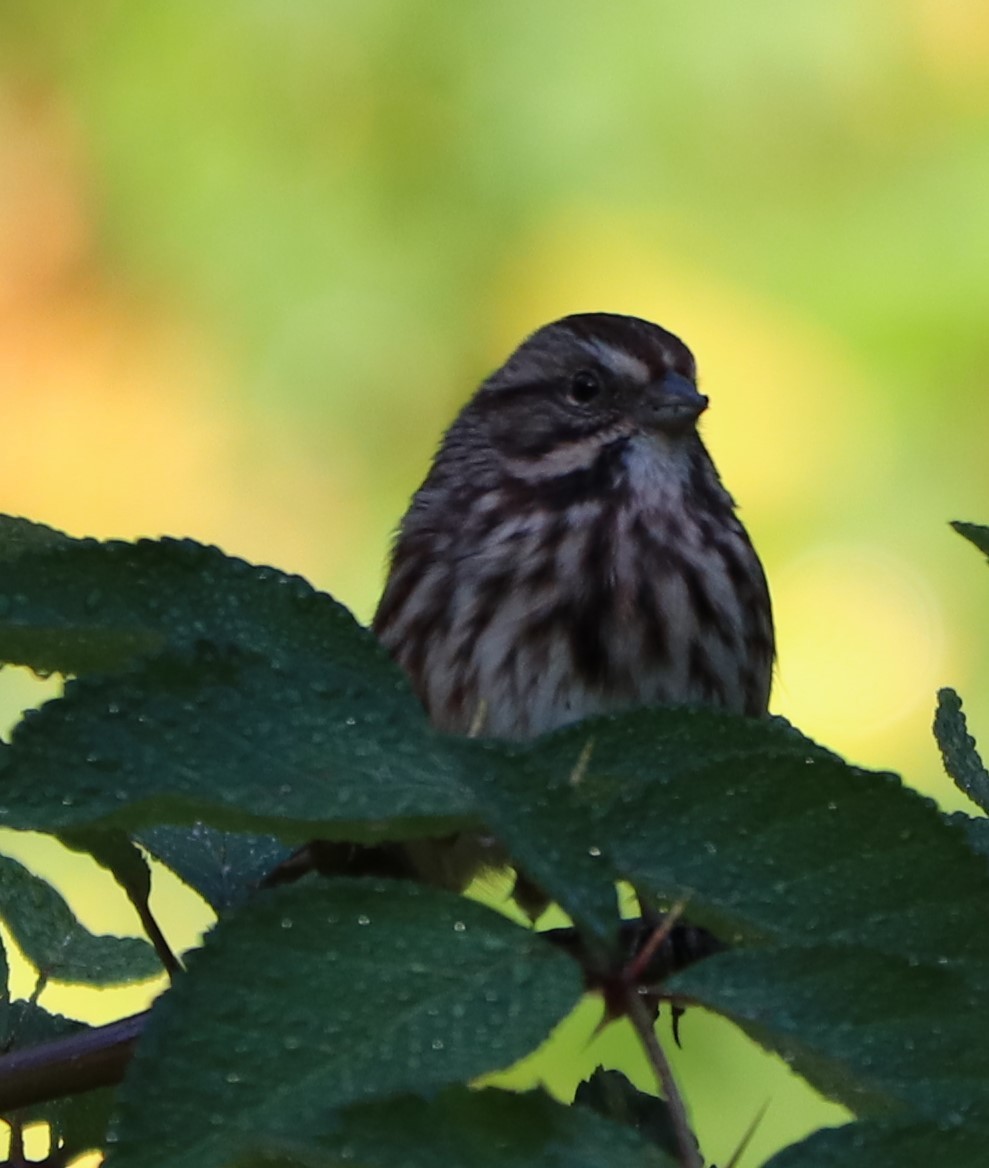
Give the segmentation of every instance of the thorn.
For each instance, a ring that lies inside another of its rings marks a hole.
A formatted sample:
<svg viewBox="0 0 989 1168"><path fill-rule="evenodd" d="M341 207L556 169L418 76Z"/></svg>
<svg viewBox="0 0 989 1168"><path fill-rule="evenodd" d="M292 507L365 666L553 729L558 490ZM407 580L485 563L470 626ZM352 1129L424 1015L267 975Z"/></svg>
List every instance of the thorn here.
<svg viewBox="0 0 989 1168"><path fill-rule="evenodd" d="M682 1050L683 1048L680 1036L680 1019L684 1016L686 1012L685 1008L673 1002L670 1002L672 1029L672 1035L677 1047Z"/></svg>
<svg viewBox="0 0 989 1168"><path fill-rule="evenodd" d="M604 1031L614 1019L609 1010L607 1003L605 1001L603 1008L601 1017L588 1037L584 1049L586 1050Z"/></svg>
<svg viewBox="0 0 989 1168"><path fill-rule="evenodd" d="M757 1112L732 1155L725 1168L737 1168L737 1164L747 1148L758 1127L761 1123L768 1109L770 1101L768 1099Z"/></svg>

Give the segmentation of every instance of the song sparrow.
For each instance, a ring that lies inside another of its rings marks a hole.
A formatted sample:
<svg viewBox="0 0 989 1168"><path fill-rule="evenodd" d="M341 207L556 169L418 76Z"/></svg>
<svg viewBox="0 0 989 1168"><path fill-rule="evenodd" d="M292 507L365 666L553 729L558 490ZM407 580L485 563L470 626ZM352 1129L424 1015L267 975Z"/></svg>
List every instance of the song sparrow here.
<svg viewBox="0 0 989 1168"><path fill-rule="evenodd" d="M695 427L709 400L697 391L694 358L680 339L654 324L617 314L573 315L537 330L477 391L453 423L399 528L385 589L373 622L375 632L409 676L433 724L445 731L523 740L592 714L648 705L703 704L754 716L766 713L774 652L771 606L763 569ZM481 866L506 860L494 842L465 834L448 839L358 849L338 844L309 845L303 860L325 870L407 875L461 889ZM522 882L516 896L536 915L546 902Z"/></svg>
<svg viewBox="0 0 989 1168"><path fill-rule="evenodd" d="M697 391L694 357L677 336L638 318L599 313L570 316L539 329L479 388L449 429L399 528L388 578L372 627L408 675L436 727L521 740L589 715L639 705L702 704L750 715L766 713L775 644L770 601L763 569L695 427L709 400Z"/></svg>
<svg viewBox="0 0 989 1168"><path fill-rule="evenodd" d="M477 391L453 423L400 526L373 629L409 676L433 723L442 730L522 740L590 715L638 705L703 704L757 717L767 710L774 650L771 604L762 567L695 427L709 400L697 391L694 358L680 339L654 324L618 314L569 315L536 331ZM451 839L408 844L401 861L426 881L462 888L481 866L505 862L496 843L466 834ZM521 877L515 898L536 917L546 899ZM385 848L374 861L394 863L396 853Z"/></svg>

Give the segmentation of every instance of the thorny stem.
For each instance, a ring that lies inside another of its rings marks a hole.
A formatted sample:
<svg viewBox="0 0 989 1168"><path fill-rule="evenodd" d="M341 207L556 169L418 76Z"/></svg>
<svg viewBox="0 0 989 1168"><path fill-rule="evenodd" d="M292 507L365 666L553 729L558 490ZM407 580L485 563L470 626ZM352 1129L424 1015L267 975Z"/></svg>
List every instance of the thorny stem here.
<svg viewBox="0 0 989 1168"><path fill-rule="evenodd" d="M670 937L686 906L686 901L681 900L674 905L662 921L652 932L640 951L636 955L626 972L626 977L630 983L638 983L662 944Z"/></svg>
<svg viewBox="0 0 989 1168"><path fill-rule="evenodd" d="M625 1005L628 1016L641 1042L667 1103L678 1146L681 1168L703 1168L703 1161L690 1125L683 1098L679 1091L670 1065L656 1035L652 1016L642 1001L636 985L628 985L625 991Z"/></svg>

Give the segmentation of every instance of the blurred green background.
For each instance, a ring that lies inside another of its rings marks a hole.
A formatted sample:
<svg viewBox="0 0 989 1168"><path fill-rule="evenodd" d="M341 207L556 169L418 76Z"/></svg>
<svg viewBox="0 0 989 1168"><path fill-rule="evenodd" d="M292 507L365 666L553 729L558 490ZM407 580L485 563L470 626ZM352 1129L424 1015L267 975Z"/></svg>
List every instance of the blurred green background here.
<svg viewBox="0 0 989 1168"><path fill-rule="evenodd" d="M456 407L529 330L568 311L623 310L659 321L693 346L711 403L704 434L767 565L778 615L780 654L773 708L854 761L900 771L909 783L955 807L929 732L936 687L952 683L965 696L973 728L989 743L985 565L945 524L951 517L989 522L989 7L981 0L712 0L691 5L653 0L504 0L496 5L457 0L214 1L26 0L0 6L0 507L81 534L124 537L181 533L305 575L368 619L380 586L389 536ZM776 1145L835 1117L768 1059L736 1052L721 1023L688 1017L682 1066L709 1157L723 1162L762 1103L770 1108L745 1162L756 1165ZM135 931L112 887L79 861L7 833L2 846L59 879L90 925ZM590 1039L595 1020L585 1010L535 1072L565 1094L580 1071L613 1056L620 1034ZM52 989L47 1003L95 1019L135 1006L139 998ZM10 669L0 679L4 723L55 689ZM161 908L181 944L208 919L164 881Z"/></svg>

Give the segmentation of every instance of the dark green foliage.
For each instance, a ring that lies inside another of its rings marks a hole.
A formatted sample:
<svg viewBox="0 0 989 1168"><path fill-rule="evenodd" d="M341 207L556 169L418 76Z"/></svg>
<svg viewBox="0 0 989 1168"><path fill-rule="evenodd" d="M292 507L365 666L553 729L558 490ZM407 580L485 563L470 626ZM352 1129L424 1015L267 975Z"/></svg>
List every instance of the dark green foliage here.
<svg viewBox="0 0 989 1168"><path fill-rule="evenodd" d="M939 691L934 723L934 730L946 771L960 789L984 812L989 812L989 775L977 750L974 738L969 735L960 697L951 688L944 688Z"/></svg>
<svg viewBox="0 0 989 1168"><path fill-rule="evenodd" d="M344 1162L374 1168L437 1168L579 1168L674 1168L675 1160L633 1132L583 1109L568 1109L540 1092L517 1094L491 1090L480 1093L454 1087L429 1100L409 1096L349 1107L334 1117L330 1133L307 1144L286 1139L236 1161L237 1168L324 1168Z"/></svg>
<svg viewBox="0 0 989 1168"><path fill-rule="evenodd" d="M201 643L194 648L166 650L119 673L85 677L67 683L64 696L26 717L15 730L0 796L2 823L21 829L59 831L86 826L146 827L162 823L192 824L200 820L228 830L272 833L301 843L315 834L336 839L444 833L468 821L472 802L458 784L461 768L458 754L427 726L417 705L396 692L389 669L387 689L379 694L373 680L359 684L329 659L322 665L302 656L288 666L232 645Z"/></svg>
<svg viewBox="0 0 989 1168"><path fill-rule="evenodd" d="M739 1023L754 1039L775 1051L823 1092L861 1115L891 1113L908 1104L912 1116L926 1115L933 1123L952 1111L978 1114L987 1102L987 1054L981 1044L972 1042L972 1011L983 1010L986 997L982 968L975 976L932 953L926 962L875 953L861 947L738 949L714 957L673 979L670 985Z"/></svg>
<svg viewBox="0 0 989 1168"><path fill-rule="evenodd" d="M619 1070L609 1070L599 1067L590 1078L578 1085L574 1098L574 1103L591 1109L601 1115L635 1129L643 1136L659 1146L675 1159L677 1152L674 1130L667 1105L661 1099L638 1090Z"/></svg>
<svg viewBox="0 0 989 1168"><path fill-rule="evenodd" d="M257 900L215 930L185 976L156 1009L120 1101L120 1139L110 1162L147 1168L188 1162L209 1168L266 1140L322 1135L336 1107L459 1083L512 1063L537 1045L577 1002L581 992L580 972L567 958L495 912L452 894L407 883L338 880L287 887Z"/></svg>
<svg viewBox="0 0 989 1168"><path fill-rule="evenodd" d="M622 877L669 900L688 898L691 918L735 942L857 943L895 955L924 958L935 945L941 954L989 961L989 939L958 936L954 920L976 920L989 893L986 874L954 830L942 822L932 803L903 788L896 777L853 768L801 735L781 719L744 720L704 711L658 710L593 720L543 739L522 753L526 779L514 793L515 815L497 826L513 855L541 853L543 866L567 865L559 900L577 916L596 883ZM483 755L507 770L516 753L489 746ZM571 782L574 765L588 742L594 747L578 783ZM927 918L951 896L953 923ZM594 853L595 864L580 868L574 858ZM494 768L486 780L496 787L502 777Z"/></svg>
<svg viewBox="0 0 989 1168"><path fill-rule="evenodd" d="M135 543L72 540L46 528L34 529L24 521L0 517L0 562L4 562L0 599L0 659L40 671L84 674L118 669L146 654L169 648L188 648L201 642L230 645L261 654L272 663L288 663L300 654L313 653L340 672L353 672L362 685L403 690L407 704L414 703L407 685L368 631L361 628L344 608L300 579L267 567L256 567L190 540L142 540Z"/></svg>
<svg viewBox="0 0 989 1168"><path fill-rule="evenodd" d="M256 892L261 881L290 855L290 850L272 837L223 832L198 823L189 828L159 826L137 833L136 839L152 856L161 861L204 898L219 916L240 906Z"/></svg>
<svg viewBox="0 0 989 1168"><path fill-rule="evenodd" d="M0 915L21 949L45 979L102 985L118 984L150 977L160 972L160 965L151 948L141 939L93 935L80 924L59 894L46 882L35 876L14 859L0 855Z"/></svg>
<svg viewBox="0 0 989 1168"><path fill-rule="evenodd" d="M951 525L955 531L968 540L989 558L989 527L961 521L953 521Z"/></svg>
<svg viewBox="0 0 989 1168"><path fill-rule="evenodd" d="M956 1168L961 1165L976 1167L985 1162L986 1148L989 1144L989 1131L983 1120L962 1122L961 1116L948 1114L940 1122L923 1124L908 1120L892 1121L869 1121L835 1129L823 1130L800 1144L784 1150L769 1161L765 1168L904 1168L926 1168L943 1163Z"/></svg>
<svg viewBox="0 0 989 1168"><path fill-rule="evenodd" d="M10 520L0 525L0 658L75 674L62 696L24 719L0 755L0 813L6 826L55 833L111 870L154 939L145 850L177 871L223 918L156 1006L117 1098L109 1166L231 1165L664 1164L676 1162L666 1106L611 1071L593 1077L570 1109L543 1096L464 1089L478 1075L504 1068L539 1044L580 997L584 977L618 979L616 881L629 881L650 906L685 902L687 920L710 930L730 948L674 976L665 988L724 1015L861 1119L778 1154L774 1165L979 1163L977 1134L989 1126L989 1052L977 1038L977 1020L989 1014L988 849L982 818L945 817L893 776L854 768L780 719L746 720L699 710L642 711L589 721L523 746L455 739L433 732L400 674L345 610L301 581L183 541L96 544ZM289 888L261 889L265 875L310 837L377 845L467 830L491 830L530 879L566 910L580 933L590 969L504 917L450 892L394 881L310 877ZM158 967L144 942L93 937L45 883L11 861L0 861L0 914L44 976L105 982L148 975ZM984 810L989 782L953 691L942 691L935 727L949 773ZM101 1091L90 1109L73 1100L30 1112L76 1128L73 1147L99 1145L111 1096ZM987 530L958 526L977 546Z"/></svg>

